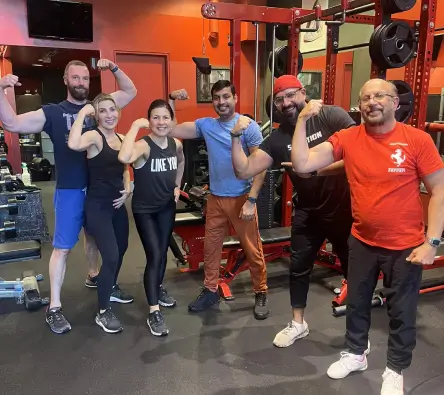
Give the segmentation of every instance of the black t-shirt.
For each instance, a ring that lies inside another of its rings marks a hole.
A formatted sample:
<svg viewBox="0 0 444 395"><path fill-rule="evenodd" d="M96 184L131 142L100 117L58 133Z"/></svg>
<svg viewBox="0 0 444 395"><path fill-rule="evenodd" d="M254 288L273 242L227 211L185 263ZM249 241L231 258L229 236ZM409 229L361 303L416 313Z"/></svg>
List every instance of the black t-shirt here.
<svg viewBox="0 0 444 395"><path fill-rule="evenodd" d="M345 174L322 177L302 178L290 169L286 168L297 194L297 203L296 208L312 212L323 217L331 217L338 213L350 210L350 196L348 183ZM306 125L307 141L310 149L324 142L334 133L347 128L355 124L347 112L338 106L323 106L319 114L308 120ZM292 139L295 126L287 123L282 125L265 139L259 148L267 153L273 160L273 168L281 168L281 162L291 162L291 153Z"/></svg>
<svg viewBox="0 0 444 395"><path fill-rule="evenodd" d="M138 168L134 168L134 188L132 202L132 211L135 213L152 213L160 210L168 204L174 199L174 190L176 186L176 179L178 163L176 144L174 138L168 137L168 143L167 148L163 149L153 142L149 136L145 136L141 138L146 141L150 148L150 154L148 159L142 167Z"/></svg>
<svg viewBox="0 0 444 395"><path fill-rule="evenodd" d="M72 150L67 146L70 131L79 111L85 106L83 105L76 105L66 100L58 104L52 104L41 106L46 118L46 122L43 129L50 137L53 144L57 178L56 187L59 189L83 189L87 187L88 179L88 175L86 157L86 153ZM86 117L83 127L83 132L93 129L95 126L94 118Z"/></svg>

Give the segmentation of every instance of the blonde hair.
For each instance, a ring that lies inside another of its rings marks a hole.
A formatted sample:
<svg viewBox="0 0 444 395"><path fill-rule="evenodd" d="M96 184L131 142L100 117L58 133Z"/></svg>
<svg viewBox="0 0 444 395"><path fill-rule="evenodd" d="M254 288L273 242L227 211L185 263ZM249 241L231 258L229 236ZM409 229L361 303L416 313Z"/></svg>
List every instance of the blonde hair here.
<svg viewBox="0 0 444 395"><path fill-rule="evenodd" d="M77 60L71 60L66 66L64 72L64 77L67 77L69 69L72 66L82 66L87 68L87 66L84 62Z"/></svg>
<svg viewBox="0 0 444 395"><path fill-rule="evenodd" d="M95 118L98 123L99 105L100 103L106 101L111 101L114 105L119 113L119 117L120 117L121 111L114 98L109 94L104 93L100 93L93 99L92 103L91 103L94 108L95 112Z"/></svg>

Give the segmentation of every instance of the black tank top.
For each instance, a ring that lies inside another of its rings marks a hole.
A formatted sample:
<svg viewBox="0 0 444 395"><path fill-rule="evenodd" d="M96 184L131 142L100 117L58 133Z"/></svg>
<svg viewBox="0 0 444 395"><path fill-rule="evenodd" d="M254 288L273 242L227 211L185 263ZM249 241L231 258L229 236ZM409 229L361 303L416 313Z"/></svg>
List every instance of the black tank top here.
<svg viewBox="0 0 444 395"><path fill-rule="evenodd" d="M101 135L103 142L103 147L100 153L87 161L88 164L89 180L87 192L87 197L90 198L111 201L121 196L120 191L124 189L123 176L125 165L118 160L118 155L119 151L111 148L108 144L105 137L101 131L97 129L95 130ZM116 135L122 143L122 139L116 134Z"/></svg>
<svg viewBox="0 0 444 395"><path fill-rule="evenodd" d="M150 154L146 163L141 167L134 170L134 188L132 202L132 211L135 213L151 213L160 210L174 198L174 193L177 170L177 153L175 139L167 136L168 142L167 148L163 149L153 142L150 137L145 136L141 138L146 141L150 148Z"/></svg>

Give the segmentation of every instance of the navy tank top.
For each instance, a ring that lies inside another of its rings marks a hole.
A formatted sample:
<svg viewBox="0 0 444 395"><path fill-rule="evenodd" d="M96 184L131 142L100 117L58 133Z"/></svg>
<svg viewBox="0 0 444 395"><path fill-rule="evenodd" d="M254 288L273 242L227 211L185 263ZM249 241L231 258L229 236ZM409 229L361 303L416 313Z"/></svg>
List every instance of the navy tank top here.
<svg viewBox="0 0 444 395"><path fill-rule="evenodd" d="M119 151L114 149L109 146L104 135L100 130L96 129L101 136L103 141L103 147L100 153L94 157L87 160L89 177L89 183L87 191L87 197L91 199L111 201L122 196L120 192L124 189L123 176L125 165L118 160L118 155ZM116 134L116 135L122 143L122 139Z"/></svg>
<svg viewBox="0 0 444 395"><path fill-rule="evenodd" d="M174 199L174 190L176 186L176 179L178 163L176 143L173 137L167 137L168 141L167 147L163 149L153 142L149 136L145 136L141 138L146 141L150 148L150 156L143 166L139 168L134 168L134 188L132 202L132 211L135 213L152 213L160 210Z"/></svg>

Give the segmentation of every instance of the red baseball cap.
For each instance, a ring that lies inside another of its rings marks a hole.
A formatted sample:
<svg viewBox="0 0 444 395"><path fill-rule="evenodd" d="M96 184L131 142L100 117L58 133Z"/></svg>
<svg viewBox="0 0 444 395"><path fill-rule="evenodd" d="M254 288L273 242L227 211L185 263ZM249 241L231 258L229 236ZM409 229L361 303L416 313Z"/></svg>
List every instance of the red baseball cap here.
<svg viewBox="0 0 444 395"><path fill-rule="evenodd" d="M295 76L291 75L284 75L280 77L275 81L274 86L273 93L274 95L284 90L292 88L303 88L303 86L299 79Z"/></svg>

